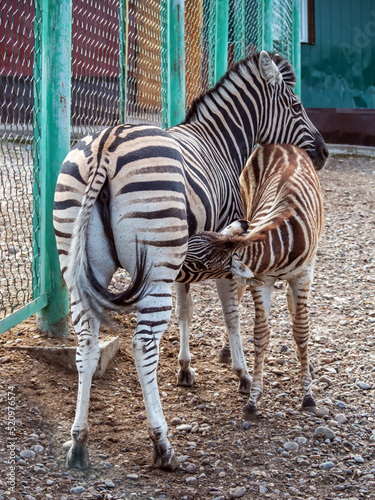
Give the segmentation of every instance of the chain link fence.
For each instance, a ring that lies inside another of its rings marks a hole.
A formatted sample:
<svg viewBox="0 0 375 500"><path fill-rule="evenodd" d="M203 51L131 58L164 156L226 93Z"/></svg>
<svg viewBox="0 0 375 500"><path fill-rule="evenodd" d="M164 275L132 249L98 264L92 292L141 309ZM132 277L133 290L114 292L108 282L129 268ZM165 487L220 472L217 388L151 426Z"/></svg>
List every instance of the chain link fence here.
<svg viewBox="0 0 375 500"><path fill-rule="evenodd" d="M37 295L40 283L38 238L39 228L39 216L36 210L39 194L38 182L34 182L38 175L38 167L34 165L34 158L37 154L39 132L37 124L33 123L34 111L37 100L34 96L34 84L39 75L35 55L34 33L38 20L33 3L13 0L3 0L1 4L0 21L1 28L0 33L0 111L0 207L0 319L4 318L16 310L28 304Z"/></svg>
<svg viewBox="0 0 375 500"><path fill-rule="evenodd" d="M44 215L41 206L41 161L43 128L41 124L42 107L41 88L43 83L41 25L43 18L42 0L2 0L0 18L0 93L3 97L0 102L0 321L37 299L41 292L40 268L46 264L42 260L41 219ZM166 0L72 0L72 14L71 145L80 137L99 130L106 126L127 122L166 126L166 109L168 105L168 75L166 69L170 55L168 17L172 2ZM272 4L272 45L274 50L293 59L293 0L228 0L228 65L264 47L264 18L265 6ZM215 83L214 61L217 0L185 0L184 10L185 70L185 106Z"/></svg>

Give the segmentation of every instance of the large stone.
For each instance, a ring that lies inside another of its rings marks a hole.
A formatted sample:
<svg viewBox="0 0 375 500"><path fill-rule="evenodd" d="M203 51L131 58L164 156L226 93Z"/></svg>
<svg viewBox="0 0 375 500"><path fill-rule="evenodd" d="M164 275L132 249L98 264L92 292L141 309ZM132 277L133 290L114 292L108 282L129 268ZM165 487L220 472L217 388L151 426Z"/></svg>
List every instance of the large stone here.
<svg viewBox="0 0 375 500"><path fill-rule="evenodd" d="M34 357L48 362L54 365L61 366L71 371L76 371L76 346L58 346L54 347L48 346L12 346L11 349L23 350L27 351L28 354ZM100 342L99 341L100 356L97 368L93 378L99 378L104 374L108 366L119 350L119 337L113 337L112 339Z"/></svg>

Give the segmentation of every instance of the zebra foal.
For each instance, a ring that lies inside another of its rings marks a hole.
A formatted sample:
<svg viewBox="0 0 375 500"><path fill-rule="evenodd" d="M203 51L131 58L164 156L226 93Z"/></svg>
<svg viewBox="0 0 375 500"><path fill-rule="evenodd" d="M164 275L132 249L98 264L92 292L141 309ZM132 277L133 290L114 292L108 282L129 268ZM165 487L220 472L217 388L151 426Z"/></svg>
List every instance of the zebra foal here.
<svg viewBox="0 0 375 500"><path fill-rule="evenodd" d="M249 400L244 409L245 418L254 418L257 411L257 403L263 391L263 365L270 334L268 319L272 290L275 282L280 279L288 281L287 300L292 322L297 355L301 365L301 382L304 393L302 409L311 411L315 409L308 353L309 321L307 306L318 244L323 228L323 201L319 180L311 160L304 150L292 145L267 145L255 149L241 176L241 192L246 220L235 221L220 233L205 232L194 235L189 241L186 264L214 272L221 268L230 272L240 280L238 295L239 301L249 283L255 306L254 346L255 353L253 376ZM229 353L229 347L225 342L223 350Z"/></svg>
<svg viewBox="0 0 375 500"><path fill-rule="evenodd" d="M166 131L147 125L118 125L81 139L67 156L61 168L55 192L54 225L62 272L70 291L72 320L78 338L77 363L79 382L75 419L71 431L73 445L68 453L67 463L69 467L87 467L88 412L91 381L99 357L98 334L102 313L107 310L137 311L137 324L132 341L133 354L142 390L147 416L148 431L154 446L154 466L174 470L179 464L167 436L167 427L160 400L157 377L160 341L170 319L172 308L172 287L177 277L176 289L177 301L176 314L180 324L181 342L179 383L186 385L193 383L193 372L190 367L190 355L187 348L192 306L188 283L206 278L204 272L192 273L184 265L189 236L201 231L218 231L243 215L239 178L255 143L287 142L296 144L307 150L318 169L323 166L328 154L323 139L311 122L291 86L296 80L288 61L277 55L260 52L237 64L227 72L217 85L194 102L183 123ZM236 281L218 278L217 286L229 335L234 369L244 386L251 386L241 344ZM117 267L125 268L132 276L133 286L118 295L109 293L107 287Z"/></svg>

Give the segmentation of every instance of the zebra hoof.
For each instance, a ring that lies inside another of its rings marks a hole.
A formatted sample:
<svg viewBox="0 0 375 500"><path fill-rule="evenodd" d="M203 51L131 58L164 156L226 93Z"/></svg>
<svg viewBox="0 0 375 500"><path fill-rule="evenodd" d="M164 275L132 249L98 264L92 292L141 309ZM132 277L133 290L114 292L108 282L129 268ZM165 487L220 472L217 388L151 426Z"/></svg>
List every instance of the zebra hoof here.
<svg viewBox="0 0 375 500"><path fill-rule="evenodd" d="M230 348L226 347L222 348L219 354L219 362L225 364L230 364L231 362L231 355Z"/></svg>
<svg viewBox="0 0 375 500"><path fill-rule="evenodd" d="M244 394L250 394L251 383L252 381L250 376L248 375L239 380L238 392Z"/></svg>
<svg viewBox="0 0 375 500"><path fill-rule="evenodd" d="M74 442L72 446L69 450L67 456L66 465L69 469L73 468L77 468L82 469L88 468L89 464L89 457L87 449L86 443L80 443Z"/></svg>
<svg viewBox="0 0 375 500"><path fill-rule="evenodd" d="M173 449L170 445L166 446L155 445L154 452L153 463L154 467L159 468L166 471L172 471L176 470L179 466L179 461L175 455Z"/></svg>
<svg viewBox="0 0 375 500"><path fill-rule="evenodd" d="M257 407L253 404L251 403L247 403L243 409L243 416L244 420L255 420L257 416Z"/></svg>
<svg viewBox="0 0 375 500"><path fill-rule="evenodd" d="M178 373L177 380L177 384L180 386L190 387L193 385L195 376L193 371L190 367L184 370L181 369Z"/></svg>
<svg viewBox="0 0 375 500"><path fill-rule="evenodd" d="M316 412L316 404L312 396L305 396L302 403L301 408L302 412L303 411L314 413Z"/></svg>

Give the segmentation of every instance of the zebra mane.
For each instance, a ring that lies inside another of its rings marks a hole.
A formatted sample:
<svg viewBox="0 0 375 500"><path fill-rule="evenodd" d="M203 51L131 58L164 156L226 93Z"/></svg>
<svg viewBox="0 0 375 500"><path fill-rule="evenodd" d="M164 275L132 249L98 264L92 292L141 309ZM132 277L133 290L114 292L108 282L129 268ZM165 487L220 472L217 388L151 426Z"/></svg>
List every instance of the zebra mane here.
<svg viewBox="0 0 375 500"><path fill-rule="evenodd" d="M199 96L192 102L186 114L184 123L189 123L198 117L199 110L202 103L209 100L214 95L215 95L225 82L228 82L236 76L243 78L248 73L249 73L260 78L259 63L260 52L257 52L234 64L217 83L215 86ZM269 53L270 57L277 66L285 83L291 87L293 87L296 83L296 77L293 69L290 63L283 57L275 53Z"/></svg>

